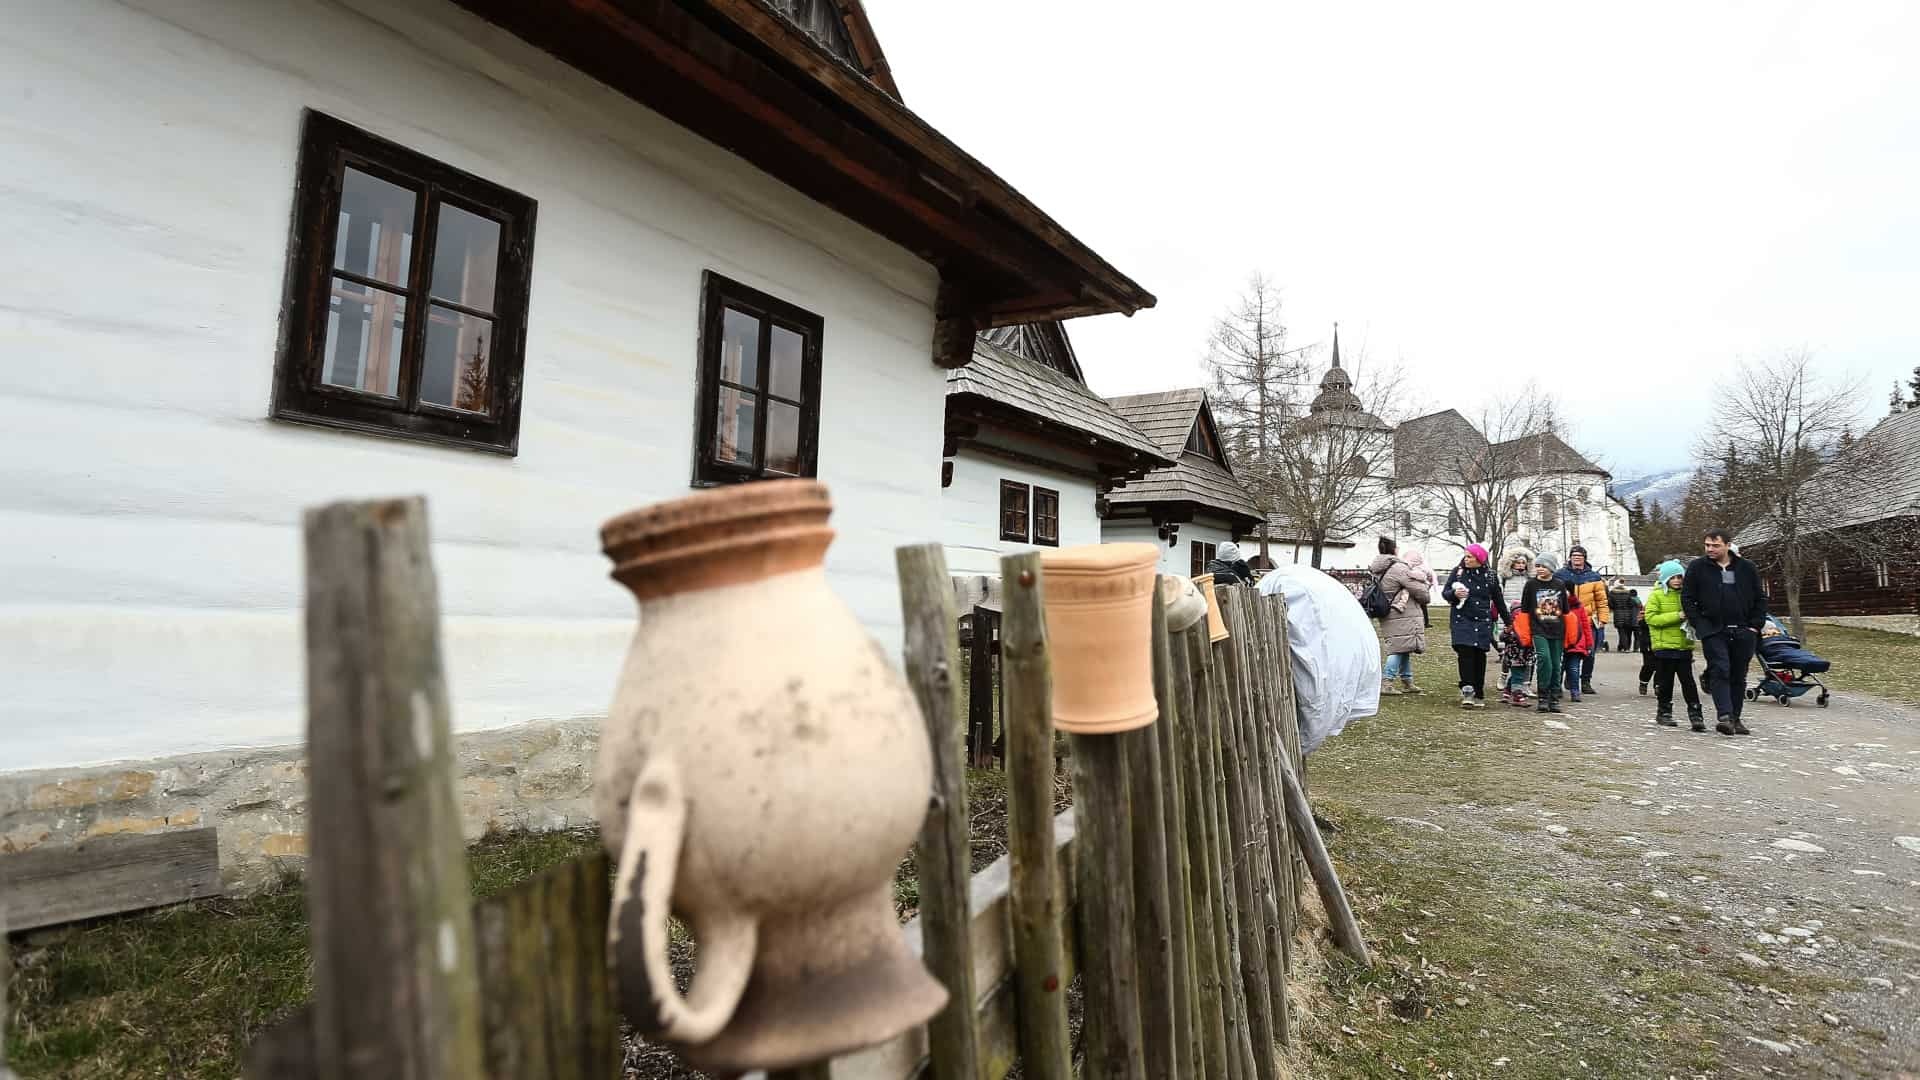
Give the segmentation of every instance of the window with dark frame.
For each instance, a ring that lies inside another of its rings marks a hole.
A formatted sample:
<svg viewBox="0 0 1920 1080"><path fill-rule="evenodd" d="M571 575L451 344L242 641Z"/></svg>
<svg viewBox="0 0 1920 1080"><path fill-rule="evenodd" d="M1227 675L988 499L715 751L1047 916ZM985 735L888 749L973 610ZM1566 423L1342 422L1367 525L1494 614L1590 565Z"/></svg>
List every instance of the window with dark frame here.
<svg viewBox="0 0 1920 1080"><path fill-rule="evenodd" d="M1026 543L1030 540L1029 525L1030 489L1028 485L1014 481L1002 480L1000 484L1000 540Z"/></svg>
<svg viewBox="0 0 1920 1080"><path fill-rule="evenodd" d="M1875 563L1876 587L1881 588L1888 588L1890 584L1890 565L1888 561L1882 560Z"/></svg>
<svg viewBox="0 0 1920 1080"><path fill-rule="evenodd" d="M1035 486L1032 490L1032 540L1036 545L1059 546L1059 491Z"/></svg>
<svg viewBox="0 0 1920 1080"><path fill-rule="evenodd" d="M276 363L272 417L511 454L517 447L536 204L533 200L323 114L307 113L298 164L283 341Z"/></svg>
<svg viewBox="0 0 1920 1080"><path fill-rule="evenodd" d="M1206 565L1215 558L1217 550L1216 545L1196 540L1190 542L1191 560L1191 571L1190 576L1201 576L1205 571Z"/></svg>
<svg viewBox="0 0 1920 1080"><path fill-rule="evenodd" d="M700 385L693 485L704 486L783 477L816 476L823 322L820 316L708 270L704 275L700 344Z"/></svg>
<svg viewBox="0 0 1920 1080"><path fill-rule="evenodd" d="M1828 561L1822 561L1818 567L1817 588L1819 592L1826 592L1831 591L1830 567Z"/></svg>

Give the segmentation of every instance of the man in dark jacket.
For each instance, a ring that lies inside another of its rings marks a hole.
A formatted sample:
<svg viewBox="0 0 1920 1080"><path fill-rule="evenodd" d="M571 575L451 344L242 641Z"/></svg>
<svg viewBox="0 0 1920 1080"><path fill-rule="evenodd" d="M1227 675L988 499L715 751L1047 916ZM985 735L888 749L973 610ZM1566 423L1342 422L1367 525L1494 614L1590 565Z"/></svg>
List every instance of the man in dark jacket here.
<svg viewBox="0 0 1920 1080"><path fill-rule="evenodd" d="M1745 681L1758 644L1758 632L1765 622L1768 609L1756 566L1731 551L1729 534L1714 528L1703 535L1704 558L1695 559L1687 566L1681 591L1682 610L1700 643L1706 664L1705 681L1719 713L1715 731L1727 736L1751 734L1742 721Z"/></svg>
<svg viewBox="0 0 1920 1080"><path fill-rule="evenodd" d="M1250 584L1255 580L1252 568L1233 541L1220 542L1216 549L1215 557L1207 562L1203 572L1214 575L1216 585Z"/></svg>

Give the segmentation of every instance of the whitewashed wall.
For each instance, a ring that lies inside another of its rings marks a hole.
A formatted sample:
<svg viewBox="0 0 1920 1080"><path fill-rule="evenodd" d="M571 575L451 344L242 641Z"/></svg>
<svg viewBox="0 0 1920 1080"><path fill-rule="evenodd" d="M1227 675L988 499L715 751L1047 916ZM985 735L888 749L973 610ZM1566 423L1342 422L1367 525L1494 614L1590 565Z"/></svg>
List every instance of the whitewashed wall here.
<svg viewBox="0 0 1920 1080"><path fill-rule="evenodd" d="M430 498L457 726L468 729L603 711L633 619L632 602L607 579L596 527L616 511L688 492L700 271L709 267L821 314L826 322L819 473L834 491L840 537L828 558L838 588L889 649L899 642L892 548L934 536L945 382L930 360L932 267L499 31L436 0L355 0L362 11L321 0L66 0L10 5L0 43L0 296L0 651L8 676L0 771L289 741L302 735L299 512L326 499L420 493ZM539 201L520 454L515 460L267 421L302 108L315 107Z"/></svg>
<svg viewBox="0 0 1920 1080"><path fill-rule="evenodd" d="M1216 544L1234 539L1229 525L1223 520L1197 514L1195 521L1180 524L1177 543L1171 547L1157 535L1157 527L1150 522L1137 519L1106 520L1101 523L1101 541L1107 543L1140 542L1157 544L1160 553L1158 573L1175 576L1188 576L1191 572L1191 541Z"/></svg>
<svg viewBox="0 0 1920 1080"><path fill-rule="evenodd" d="M1039 468L962 447L954 458L953 483L941 491L941 536L951 574L999 574L999 560L1006 555L1032 549L1032 545L999 540L999 486L1002 479L1060 491L1060 547L1101 543L1101 525L1094 506L1096 494L1094 481L1065 471Z"/></svg>

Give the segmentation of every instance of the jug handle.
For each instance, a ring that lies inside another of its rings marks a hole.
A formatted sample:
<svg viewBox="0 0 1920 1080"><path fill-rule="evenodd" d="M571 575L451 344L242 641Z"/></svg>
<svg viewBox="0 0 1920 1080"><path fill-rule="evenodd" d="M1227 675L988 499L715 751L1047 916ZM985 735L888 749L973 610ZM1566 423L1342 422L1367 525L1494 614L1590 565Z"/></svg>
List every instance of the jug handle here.
<svg viewBox="0 0 1920 1080"><path fill-rule="evenodd" d="M638 772L628 802L625 837L619 858L608 936L609 954L617 973L622 1008L629 1021L648 1034L657 1034L681 1043L696 1044L711 1040L730 1020L746 988L752 968L758 931L753 919L735 912L696 914L693 929L699 945L699 969L685 999L677 992L668 958L668 916L687 815L687 805L677 767L668 759L654 757Z"/></svg>

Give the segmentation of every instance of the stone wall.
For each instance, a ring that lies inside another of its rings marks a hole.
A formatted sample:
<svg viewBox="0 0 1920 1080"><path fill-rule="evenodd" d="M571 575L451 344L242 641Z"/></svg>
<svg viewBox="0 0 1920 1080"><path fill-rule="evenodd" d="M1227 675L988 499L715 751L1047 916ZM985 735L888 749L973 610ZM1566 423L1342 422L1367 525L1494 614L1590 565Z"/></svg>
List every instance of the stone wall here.
<svg viewBox="0 0 1920 1080"><path fill-rule="evenodd" d="M272 882L282 871L301 871L306 857L308 770L301 747L211 753L86 768L0 774L0 855L114 834L142 834L206 826L217 828L223 879L230 892L245 893ZM566 719L456 735L456 774L464 831L471 840L494 828L546 830L591 824L591 774L600 721Z"/></svg>

